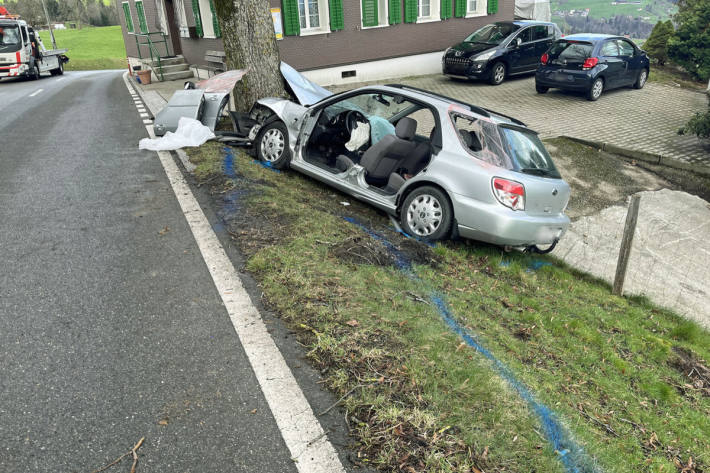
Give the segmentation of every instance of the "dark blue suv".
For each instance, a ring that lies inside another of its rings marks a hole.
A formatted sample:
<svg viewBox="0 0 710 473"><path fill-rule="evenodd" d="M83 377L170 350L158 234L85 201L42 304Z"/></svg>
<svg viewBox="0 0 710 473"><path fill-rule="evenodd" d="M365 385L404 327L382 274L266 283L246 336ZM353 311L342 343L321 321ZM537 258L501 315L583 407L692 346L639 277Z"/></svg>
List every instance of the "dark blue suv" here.
<svg viewBox="0 0 710 473"><path fill-rule="evenodd" d="M618 87L631 86L640 90L646 82L649 72L649 60L645 52L637 47L632 41L624 37L598 34L574 34L558 40L541 56L541 64L536 73L536 89L538 93L545 93L551 88L556 88L581 91L585 92L588 100L595 101L600 97L603 91Z"/></svg>
<svg viewBox="0 0 710 473"><path fill-rule="evenodd" d="M562 36L560 30L554 23L522 20L520 21L497 22L485 26L473 33L462 42L447 49L442 59L442 70L445 75L468 79L484 79L495 85L502 83L507 76L531 72L535 71L539 64L540 58L556 39Z"/></svg>

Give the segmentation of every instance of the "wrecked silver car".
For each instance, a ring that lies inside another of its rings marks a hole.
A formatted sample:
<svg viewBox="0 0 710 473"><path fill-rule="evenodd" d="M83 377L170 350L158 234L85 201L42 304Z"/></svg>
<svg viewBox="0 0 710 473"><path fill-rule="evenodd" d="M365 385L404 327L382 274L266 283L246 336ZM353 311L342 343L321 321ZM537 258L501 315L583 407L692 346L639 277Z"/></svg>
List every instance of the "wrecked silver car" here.
<svg viewBox="0 0 710 473"><path fill-rule="evenodd" d="M278 98L264 98L255 104L249 117L257 123L250 132L258 158L279 169L290 167L372 205L399 219L403 232L424 240L436 240L459 236L500 245L550 252L570 224L565 212L571 188L562 178L538 136L521 122L485 109L420 89L401 85L370 86L334 95L311 83L307 98L303 98L303 84L293 84L285 77L301 104ZM544 251L538 245L552 245Z"/></svg>

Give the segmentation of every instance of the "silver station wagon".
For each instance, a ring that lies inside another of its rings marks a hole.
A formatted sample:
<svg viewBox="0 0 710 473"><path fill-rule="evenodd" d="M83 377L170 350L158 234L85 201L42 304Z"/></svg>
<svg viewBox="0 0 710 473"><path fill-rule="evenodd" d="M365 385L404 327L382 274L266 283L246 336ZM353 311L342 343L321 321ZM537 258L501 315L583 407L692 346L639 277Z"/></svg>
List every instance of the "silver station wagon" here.
<svg viewBox="0 0 710 473"><path fill-rule="evenodd" d="M397 219L405 233L424 240L437 240L458 236L504 246L543 252L550 251L566 231L570 221L564 213L570 196L570 187L562 178L537 134L515 119L427 91L402 85L370 86L334 95L324 89L306 84L311 89L305 98L298 87L293 87L301 103L313 103L305 106L279 98L264 98L256 103L250 114L260 122L249 132L259 159L278 169L290 167L384 211Z"/></svg>

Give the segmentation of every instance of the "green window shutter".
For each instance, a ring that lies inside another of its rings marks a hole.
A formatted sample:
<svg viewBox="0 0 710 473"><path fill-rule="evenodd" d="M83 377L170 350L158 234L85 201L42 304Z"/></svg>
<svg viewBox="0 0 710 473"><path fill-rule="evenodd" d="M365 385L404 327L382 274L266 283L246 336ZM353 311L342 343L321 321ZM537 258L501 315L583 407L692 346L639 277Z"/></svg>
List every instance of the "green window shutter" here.
<svg viewBox="0 0 710 473"><path fill-rule="evenodd" d="M378 8L378 0L362 0L362 27L370 27L379 25Z"/></svg>
<svg viewBox="0 0 710 473"><path fill-rule="evenodd" d="M447 19L452 17L452 11L453 9L452 0L441 0L440 11L440 18L443 19Z"/></svg>
<svg viewBox="0 0 710 473"><path fill-rule="evenodd" d="M126 2L122 4L126 23L126 28L128 32L132 32L134 31L131 14L130 12L130 8L129 4Z"/></svg>
<svg viewBox="0 0 710 473"><path fill-rule="evenodd" d="M211 15L212 13L212 19L213 27L215 34L216 37L221 37L221 32L217 15L215 9L214 5L213 0L209 0Z"/></svg>
<svg viewBox="0 0 710 473"><path fill-rule="evenodd" d="M402 11L401 0L389 0L388 8L389 16L389 25L397 24L402 22Z"/></svg>
<svg viewBox="0 0 710 473"><path fill-rule="evenodd" d="M300 22L298 10L297 0L282 0L282 14L284 26L284 35L294 35L298 36L300 33Z"/></svg>
<svg viewBox="0 0 710 473"><path fill-rule="evenodd" d="M488 0L488 8L487 10L488 14L494 14L498 12L498 0Z"/></svg>
<svg viewBox="0 0 710 473"><path fill-rule="evenodd" d="M418 0L404 0L404 23L416 23L418 16Z"/></svg>
<svg viewBox="0 0 710 473"><path fill-rule="evenodd" d="M331 31L343 30L344 26L343 5L342 0L329 0L330 26Z"/></svg>
<svg viewBox="0 0 710 473"><path fill-rule="evenodd" d="M467 0L455 0L455 11L454 13L456 17L464 17L466 16L467 6Z"/></svg>
<svg viewBox="0 0 710 473"><path fill-rule="evenodd" d="M195 22L195 26L198 37L203 37L203 31L200 11L199 2L198 0L192 0L192 6L193 14Z"/></svg>
<svg viewBox="0 0 710 473"><path fill-rule="evenodd" d="M148 31L146 19L142 1L135 1L135 5L138 16L139 22L139 28L142 33L147 33Z"/></svg>

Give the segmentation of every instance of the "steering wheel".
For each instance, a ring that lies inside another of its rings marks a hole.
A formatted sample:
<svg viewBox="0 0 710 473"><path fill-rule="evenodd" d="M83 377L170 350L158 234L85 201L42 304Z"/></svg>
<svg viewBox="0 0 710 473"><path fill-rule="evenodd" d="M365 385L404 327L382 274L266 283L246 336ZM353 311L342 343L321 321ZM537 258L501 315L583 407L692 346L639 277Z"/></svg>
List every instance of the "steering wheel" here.
<svg viewBox="0 0 710 473"><path fill-rule="evenodd" d="M345 120L345 126L349 134L353 134L352 133L356 127L358 122L367 123L367 119L364 114L356 110L352 110L346 113Z"/></svg>

